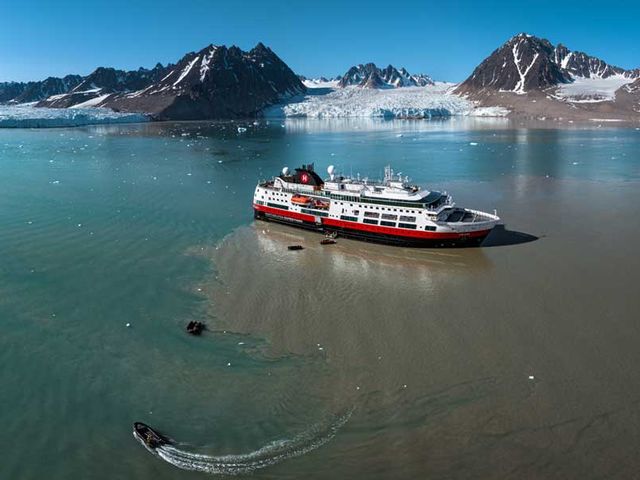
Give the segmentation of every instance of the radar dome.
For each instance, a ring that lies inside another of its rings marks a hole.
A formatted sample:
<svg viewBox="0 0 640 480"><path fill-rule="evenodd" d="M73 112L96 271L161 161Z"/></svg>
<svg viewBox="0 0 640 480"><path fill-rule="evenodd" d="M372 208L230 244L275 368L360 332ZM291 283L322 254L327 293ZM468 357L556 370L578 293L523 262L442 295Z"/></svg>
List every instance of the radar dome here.
<svg viewBox="0 0 640 480"><path fill-rule="evenodd" d="M329 175L333 175L335 173L335 169L334 165L330 165L327 169L327 171Z"/></svg>
<svg viewBox="0 0 640 480"><path fill-rule="evenodd" d="M288 167L284 167L282 170L282 174L283 176L287 176L289 173L289 169Z"/></svg>

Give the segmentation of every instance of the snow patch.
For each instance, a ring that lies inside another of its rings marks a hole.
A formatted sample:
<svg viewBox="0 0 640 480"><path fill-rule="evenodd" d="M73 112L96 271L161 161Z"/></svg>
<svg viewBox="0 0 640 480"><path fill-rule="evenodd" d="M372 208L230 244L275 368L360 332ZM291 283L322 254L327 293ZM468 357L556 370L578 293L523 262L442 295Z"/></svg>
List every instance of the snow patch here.
<svg viewBox="0 0 640 480"><path fill-rule="evenodd" d="M103 94L105 95L98 96L81 103L72 106L69 108L76 109L81 108L94 107L98 105L108 98L111 94Z"/></svg>
<svg viewBox="0 0 640 480"><path fill-rule="evenodd" d="M512 51L515 65L519 75L520 79L517 83L513 91L517 94L522 94L526 93L524 88L527 75L532 67L535 63L539 55L540 54L536 52L531 63L522 71L520 64L522 58L518 58L518 48L520 44L519 43L514 45Z"/></svg>
<svg viewBox="0 0 640 480"><path fill-rule="evenodd" d="M209 65L211 60L212 59L214 54L217 49L217 47L212 47L208 54L204 56L200 66L200 81L202 82L205 80L206 76L209 71L210 67Z"/></svg>
<svg viewBox="0 0 640 480"><path fill-rule="evenodd" d="M200 57L196 56L184 69L178 79L173 84L174 88L176 86L186 77L193 67L196 64Z"/></svg>
<svg viewBox="0 0 640 480"><path fill-rule="evenodd" d="M610 76L606 78L596 78L574 77L574 82L560 85L555 92L555 97L562 100L574 103L594 103L615 100L615 93L618 89L634 80L619 74Z"/></svg>

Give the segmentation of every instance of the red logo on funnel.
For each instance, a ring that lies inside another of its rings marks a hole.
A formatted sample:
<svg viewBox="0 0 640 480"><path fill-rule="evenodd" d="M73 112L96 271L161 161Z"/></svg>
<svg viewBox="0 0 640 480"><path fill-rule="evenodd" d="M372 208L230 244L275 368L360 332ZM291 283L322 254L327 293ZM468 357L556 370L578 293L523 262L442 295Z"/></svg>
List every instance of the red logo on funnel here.
<svg viewBox="0 0 640 480"><path fill-rule="evenodd" d="M304 172L301 176L301 180L303 183L307 183L309 179L308 175L305 173Z"/></svg>

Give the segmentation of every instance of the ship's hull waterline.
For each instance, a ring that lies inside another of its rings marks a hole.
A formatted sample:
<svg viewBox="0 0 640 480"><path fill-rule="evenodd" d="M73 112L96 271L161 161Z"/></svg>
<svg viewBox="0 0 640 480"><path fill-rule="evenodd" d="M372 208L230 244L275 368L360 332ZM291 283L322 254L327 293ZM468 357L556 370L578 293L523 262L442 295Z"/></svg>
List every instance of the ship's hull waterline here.
<svg viewBox="0 0 640 480"><path fill-rule="evenodd" d="M416 232L408 231L406 235L401 235L396 232L388 232L382 227L376 227L337 220L325 219L320 223L303 217L307 216L292 212L280 211L275 212L270 208L254 204L254 218L258 220L275 222L324 234L336 234L341 237L370 242L402 247L421 248L452 248L479 247L490 232L492 228L460 234L454 233Z"/></svg>

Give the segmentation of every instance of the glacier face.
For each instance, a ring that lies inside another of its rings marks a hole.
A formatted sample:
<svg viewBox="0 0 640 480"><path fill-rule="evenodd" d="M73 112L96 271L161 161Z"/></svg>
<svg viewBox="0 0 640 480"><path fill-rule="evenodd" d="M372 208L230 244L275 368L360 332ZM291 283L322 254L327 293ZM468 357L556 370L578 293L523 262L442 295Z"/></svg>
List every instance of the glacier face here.
<svg viewBox="0 0 640 480"><path fill-rule="evenodd" d="M290 117L315 118L338 118L353 117L376 118L437 118L461 115L503 116L509 113L503 109L492 111L485 109L478 113L473 103L450 92L454 84L438 82L436 84L424 87L407 87L399 89L365 89L353 86L335 89L327 88L309 88L307 95L295 98L289 102L273 106L264 111L264 116L273 118Z"/></svg>
<svg viewBox="0 0 640 480"><path fill-rule="evenodd" d="M135 113L123 113L104 108L94 108L66 109L35 107L34 104L22 104L18 105L0 105L0 128L35 128L66 127L99 124L145 122L150 119L144 115Z"/></svg>

